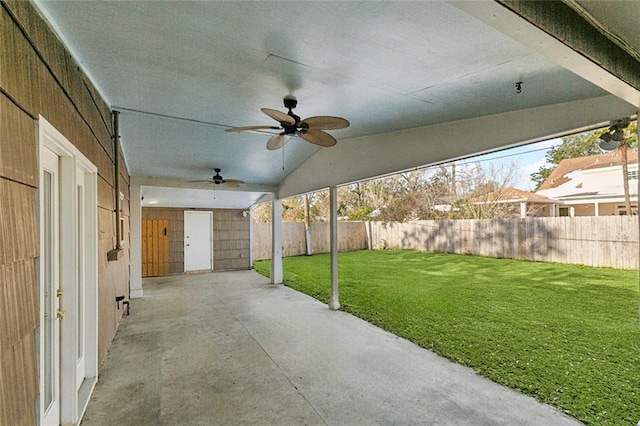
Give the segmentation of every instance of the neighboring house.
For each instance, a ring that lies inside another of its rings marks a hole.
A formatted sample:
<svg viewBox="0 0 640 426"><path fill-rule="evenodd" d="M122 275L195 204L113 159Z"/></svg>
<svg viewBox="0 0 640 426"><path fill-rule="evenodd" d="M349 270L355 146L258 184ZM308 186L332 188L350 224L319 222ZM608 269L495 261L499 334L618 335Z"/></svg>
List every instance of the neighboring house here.
<svg viewBox="0 0 640 426"><path fill-rule="evenodd" d="M505 187L498 190L488 193L480 198L475 199L474 204L481 206L491 206L496 207L502 214L509 212L515 217L523 218L528 217L548 216L557 210L556 206L558 202L545 196L521 190L511 187Z"/></svg>
<svg viewBox="0 0 640 426"><path fill-rule="evenodd" d="M545 211L543 216L588 216L621 215L628 214L625 207L624 186L622 172L622 156L619 150L599 154L562 160L551 174L536 191L536 195L543 196L556 200L558 211ZM632 214L637 214L638 198L638 153L635 149L628 151L627 155L629 188Z"/></svg>

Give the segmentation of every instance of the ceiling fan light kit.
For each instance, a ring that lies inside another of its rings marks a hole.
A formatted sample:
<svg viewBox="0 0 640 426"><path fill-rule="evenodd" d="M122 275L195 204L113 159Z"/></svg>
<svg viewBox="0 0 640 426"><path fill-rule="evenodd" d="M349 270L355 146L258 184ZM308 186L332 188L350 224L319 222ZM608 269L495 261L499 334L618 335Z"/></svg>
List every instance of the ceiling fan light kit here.
<svg viewBox="0 0 640 426"><path fill-rule="evenodd" d="M630 118L626 117L625 118L611 121L610 126L604 133L600 135L598 144L601 149L607 151L615 150L620 146L620 142L624 141L624 130L630 123Z"/></svg>
<svg viewBox="0 0 640 426"><path fill-rule="evenodd" d="M225 130L229 132L237 132L249 130L259 130L274 129L281 130L281 133L272 136L267 143L267 149L271 150L275 150L281 147L293 136L299 137L306 141L322 147L330 147L336 145L337 141L333 136L325 132L325 130L343 129L350 125L349 121L341 117L325 116L316 116L307 118L303 120L292 111L297 105L297 98L288 96L283 99L284 105L289 111L286 113L273 109L267 108L261 108L262 112L279 123L281 127L257 125L232 128Z"/></svg>

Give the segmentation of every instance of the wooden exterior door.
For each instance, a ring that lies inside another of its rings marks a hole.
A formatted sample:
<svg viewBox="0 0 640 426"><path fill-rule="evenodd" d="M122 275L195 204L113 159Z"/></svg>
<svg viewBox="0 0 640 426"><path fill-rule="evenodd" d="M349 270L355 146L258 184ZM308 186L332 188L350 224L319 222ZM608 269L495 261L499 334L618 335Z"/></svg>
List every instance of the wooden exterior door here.
<svg viewBox="0 0 640 426"><path fill-rule="evenodd" d="M169 275L169 250L168 227L168 220L142 220L142 277L159 276Z"/></svg>

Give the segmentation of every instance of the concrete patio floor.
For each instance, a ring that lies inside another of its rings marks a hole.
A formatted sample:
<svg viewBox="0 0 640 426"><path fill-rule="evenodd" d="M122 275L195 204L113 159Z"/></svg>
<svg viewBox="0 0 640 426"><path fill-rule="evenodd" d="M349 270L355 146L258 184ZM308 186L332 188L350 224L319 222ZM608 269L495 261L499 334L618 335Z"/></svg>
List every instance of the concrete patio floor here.
<svg viewBox="0 0 640 426"><path fill-rule="evenodd" d="M284 286L271 286L267 279L252 271L242 271L154 278L144 280L144 298L131 300L131 316L124 317L102 369L100 378L84 417L82 425L211 425L215 424L314 425L426 424L431 425L566 425L579 423L544 404L478 376L470 369L460 366L344 312L329 310L326 305Z"/></svg>

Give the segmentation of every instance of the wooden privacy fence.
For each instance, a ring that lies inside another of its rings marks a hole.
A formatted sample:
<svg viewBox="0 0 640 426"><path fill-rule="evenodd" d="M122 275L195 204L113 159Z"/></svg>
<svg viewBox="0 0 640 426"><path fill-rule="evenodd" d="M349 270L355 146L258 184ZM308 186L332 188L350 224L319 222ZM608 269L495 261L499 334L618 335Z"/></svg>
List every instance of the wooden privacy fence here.
<svg viewBox="0 0 640 426"><path fill-rule="evenodd" d="M437 252L480 255L490 257L577 264L624 269L639 269L639 226L637 216L605 216L600 217L576 217L457 220L429 220L404 223L362 222L340 222L338 227L339 251L349 251L370 248L374 249L397 248ZM283 257L306 254L306 243L303 223L283 223ZM259 260L271 258L271 224L253 224L253 260ZM329 252L329 223L314 223L311 227L312 253Z"/></svg>
<svg viewBox="0 0 640 426"><path fill-rule="evenodd" d="M639 234L638 217L631 216L605 216L601 217L569 217L479 220L454 220L418 221L407 223L388 223L374 222L368 225L370 229L371 247L375 249L390 248L414 249L428 251L478 255L536 261L544 261L626 269L638 269L639 261Z"/></svg>
<svg viewBox="0 0 640 426"><path fill-rule="evenodd" d="M338 251L350 251L367 249L367 241L365 222L338 222ZM306 255L306 241L304 224L300 222L283 222L282 235L283 257ZM253 261L271 259L271 223L253 223L252 241ZM330 229L328 223L312 223L311 227L311 245L312 253L330 253Z"/></svg>

